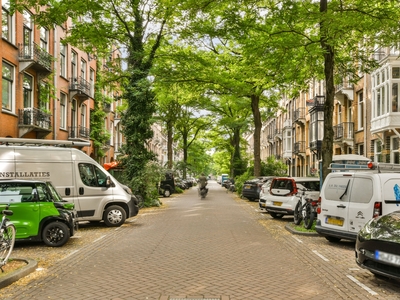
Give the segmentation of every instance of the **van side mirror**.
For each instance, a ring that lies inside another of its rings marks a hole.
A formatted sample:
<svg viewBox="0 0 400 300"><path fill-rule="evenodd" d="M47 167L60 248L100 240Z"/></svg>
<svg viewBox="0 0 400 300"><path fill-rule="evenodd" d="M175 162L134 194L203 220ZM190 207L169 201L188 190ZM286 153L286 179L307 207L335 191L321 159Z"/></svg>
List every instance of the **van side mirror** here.
<svg viewBox="0 0 400 300"><path fill-rule="evenodd" d="M106 181L106 188L110 188L112 185L112 181L110 177L111 176L107 176Z"/></svg>

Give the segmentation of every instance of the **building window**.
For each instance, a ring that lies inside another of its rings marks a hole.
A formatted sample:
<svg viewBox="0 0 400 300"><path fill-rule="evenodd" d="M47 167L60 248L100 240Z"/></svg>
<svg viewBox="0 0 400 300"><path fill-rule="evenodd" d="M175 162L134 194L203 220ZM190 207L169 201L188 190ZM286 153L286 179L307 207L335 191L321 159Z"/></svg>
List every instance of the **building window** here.
<svg viewBox="0 0 400 300"><path fill-rule="evenodd" d="M391 163L399 164L400 163L399 146L399 138L396 136L392 137L391 138L391 149L390 153L391 157Z"/></svg>
<svg viewBox="0 0 400 300"><path fill-rule="evenodd" d="M60 96L60 128L65 129L66 129L67 111L67 98L66 94L61 93Z"/></svg>
<svg viewBox="0 0 400 300"><path fill-rule="evenodd" d="M71 77L76 80L77 80L77 53L73 51L72 50L71 57Z"/></svg>
<svg viewBox="0 0 400 300"><path fill-rule="evenodd" d="M39 106L41 110L49 110L50 99L50 95L51 91L50 90L50 86L47 82L41 81L40 83L40 87L39 94L40 92L39 102Z"/></svg>
<svg viewBox="0 0 400 300"><path fill-rule="evenodd" d="M284 152L291 152L292 150L292 131L290 130L285 130L284 133L283 137L284 141Z"/></svg>
<svg viewBox="0 0 400 300"><path fill-rule="evenodd" d="M49 38L49 32L46 28L42 27L40 29L40 45L41 49L46 50L44 51L49 52L48 42Z"/></svg>
<svg viewBox="0 0 400 300"><path fill-rule="evenodd" d="M14 109L13 101L14 97L14 68L12 65L8 64L3 61L2 64L2 109L8 110L9 111L13 111Z"/></svg>
<svg viewBox="0 0 400 300"><path fill-rule="evenodd" d="M61 40L60 45L60 76L66 78L67 74L66 76L66 44L65 46Z"/></svg>
<svg viewBox="0 0 400 300"><path fill-rule="evenodd" d="M364 155L364 144L358 144L357 147L357 151L358 155Z"/></svg>
<svg viewBox="0 0 400 300"><path fill-rule="evenodd" d="M32 76L28 75L29 74L24 74L23 85L23 94L24 104L24 108L29 108L33 107L33 88L32 90L33 84L33 80Z"/></svg>
<svg viewBox="0 0 400 300"><path fill-rule="evenodd" d="M90 93L92 94L90 94L93 98L94 96L94 85L95 87L94 80L94 74L95 74L93 69L91 67L90 71L90 75L89 73L90 79Z"/></svg>
<svg viewBox="0 0 400 300"><path fill-rule="evenodd" d="M24 11L23 16L23 38L24 56L28 58L32 58L33 56L33 47L32 43L33 39L33 34L32 30L33 26L32 22L32 18L31 14L27 11Z"/></svg>
<svg viewBox="0 0 400 300"><path fill-rule="evenodd" d="M87 106L85 105L81 105L81 127L86 127L86 114Z"/></svg>
<svg viewBox="0 0 400 300"><path fill-rule="evenodd" d="M361 92L357 94L358 102L358 129L361 130L363 129L364 121L364 105L363 92Z"/></svg>
<svg viewBox="0 0 400 300"><path fill-rule="evenodd" d="M385 162L383 161L382 148L382 144L380 140L375 140L374 143L374 161L377 162Z"/></svg>
<svg viewBox="0 0 400 300"><path fill-rule="evenodd" d="M83 59L81 59L81 78L85 80L86 80L86 72L87 64L85 60Z"/></svg>
<svg viewBox="0 0 400 300"><path fill-rule="evenodd" d="M14 28L14 15L10 15L10 5L9 0L2 0L2 38L8 41L9 42L14 44L14 35L15 37Z"/></svg>

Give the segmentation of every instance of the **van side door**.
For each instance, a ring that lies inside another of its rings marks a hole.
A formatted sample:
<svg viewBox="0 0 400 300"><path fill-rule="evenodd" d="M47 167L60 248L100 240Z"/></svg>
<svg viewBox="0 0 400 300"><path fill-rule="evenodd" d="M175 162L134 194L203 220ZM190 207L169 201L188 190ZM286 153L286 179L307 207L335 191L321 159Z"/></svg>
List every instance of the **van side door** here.
<svg viewBox="0 0 400 300"><path fill-rule="evenodd" d="M107 175L99 168L93 164L85 162L80 162L78 165L78 171L77 182L78 192L79 210L77 210L79 219L94 220L101 220L105 205L109 202L113 202L113 187L107 187Z"/></svg>
<svg viewBox="0 0 400 300"><path fill-rule="evenodd" d="M373 216L374 207L374 203L377 201L382 202L379 200L374 198L374 187L372 178L356 174L353 183L352 188L350 192L349 199L349 204L347 220L346 222L348 227L349 232L357 233Z"/></svg>

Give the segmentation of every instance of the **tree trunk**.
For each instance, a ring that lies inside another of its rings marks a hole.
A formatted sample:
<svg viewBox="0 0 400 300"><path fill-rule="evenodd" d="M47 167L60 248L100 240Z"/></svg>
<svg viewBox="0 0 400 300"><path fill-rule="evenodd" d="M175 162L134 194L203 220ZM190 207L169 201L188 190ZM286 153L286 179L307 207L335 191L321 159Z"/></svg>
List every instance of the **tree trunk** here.
<svg viewBox="0 0 400 300"><path fill-rule="evenodd" d="M234 128L233 133L232 144L233 148L233 152L231 164L231 175L230 173L231 178L235 178L236 176L241 175L240 165L241 166L242 165L240 149L240 128Z"/></svg>
<svg viewBox="0 0 400 300"><path fill-rule="evenodd" d="M254 149L254 176L258 177L261 173L261 168L260 147L260 137L262 124L261 117L259 109L259 104L260 96L256 95L252 95L251 98L251 104L253 115L255 128L254 129L254 139L253 143Z"/></svg>
<svg viewBox="0 0 400 300"><path fill-rule="evenodd" d="M333 137L334 133L333 128L334 92L335 94L334 79L334 73L335 55L333 46L327 43L326 35L325 33L329 30L323 20L320 24L321 42L321 46L324 51L324 70L326 85L326 95L324 107L324 137L322 143L322 179L324 180L329 172L329 166L332 161L333 149ZM327 4L327 0L321 0L320 5L320 12L326 12L328 9Z"/></svg>
<svg viewBox="0 0 400 300"><path fill-rule="evenodd" d="M167 165L169 170L171 170L173 166L173 147L172 149L173 141L173 134L172 123L168 122L167 125Z"/></svg>

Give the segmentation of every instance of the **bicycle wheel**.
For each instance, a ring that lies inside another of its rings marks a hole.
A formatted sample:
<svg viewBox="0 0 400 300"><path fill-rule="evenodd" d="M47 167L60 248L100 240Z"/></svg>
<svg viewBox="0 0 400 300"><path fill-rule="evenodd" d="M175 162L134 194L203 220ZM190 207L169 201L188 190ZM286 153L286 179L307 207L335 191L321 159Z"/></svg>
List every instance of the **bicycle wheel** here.
<svg viewBox="0 0 400 300"><path fill-rule="evenodd" d="M302 205L300 201L298 201L298 203L296 205L294 212L294 223L295 225L299 225L301 223L302 219Z"/></svg>
<svg viewBox="0 0 400 300"><path fill-rule="evenodd" d="M10 223L7 223L2 234L0 242L0 265L2 266L6 264L13 249L15 241L16 230L14 225Z"/></svg>
<svg viewBox="0 0 400 300"><path fill-rule="evenodd" d="M309 203L307 203L304 209L305 209L304 224L304 228L309 229L312 227L314 219L314 215L312 205Z"/></svg>

